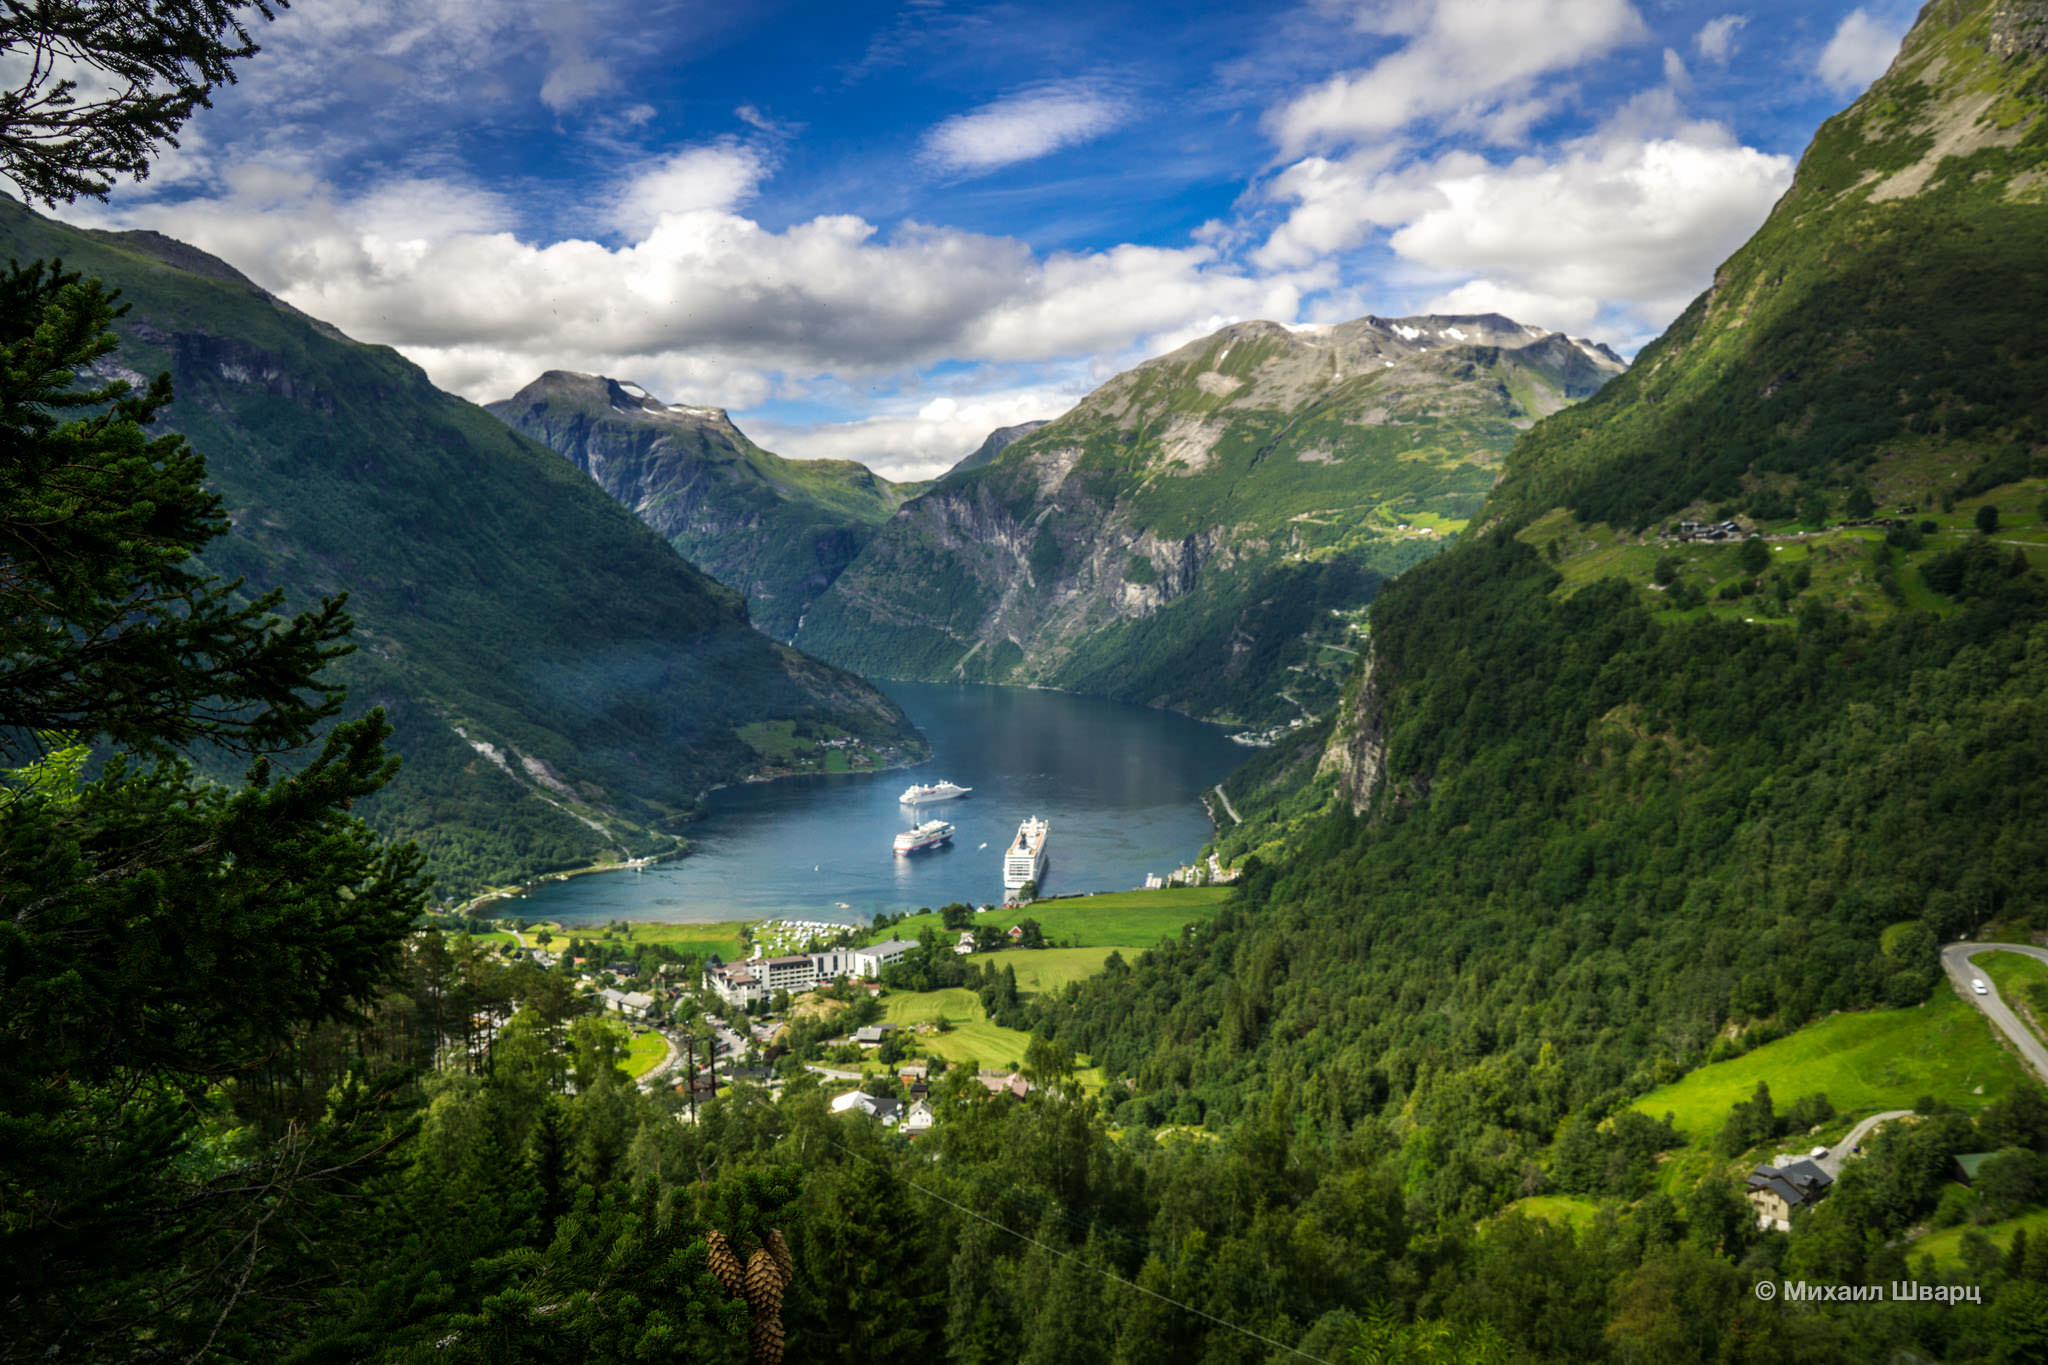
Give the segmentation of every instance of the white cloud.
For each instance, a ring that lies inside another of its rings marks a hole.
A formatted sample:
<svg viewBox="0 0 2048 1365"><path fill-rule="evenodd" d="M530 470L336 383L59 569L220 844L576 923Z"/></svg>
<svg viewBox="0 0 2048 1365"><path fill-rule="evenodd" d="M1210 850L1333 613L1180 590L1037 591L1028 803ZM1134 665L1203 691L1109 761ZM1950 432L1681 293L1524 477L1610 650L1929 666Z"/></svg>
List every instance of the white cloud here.
<svg viewBox="0 0 2048 1365"><path fill-rule="evenodd" d="M1389 134L1422 117L1453 115L1480 129L1503 103L1531 104L1526 91L1535 77L1574 66L1615 46L1642 38L1648 31L1629 0L1438 0L1434 4L1407 3L1371 10L1359 19L1362 29L1409 38L1403 47L1363 72L1341 74L1289 102L1268 120L1284 155L1294 156L1308 149ZM1540 104L1516 120L1524 130L1540 111Z"/></svg>
<svg viewBox="0 0 2048 1365"><path fill-rule="evenodd" d="M1883 73L1897 53L1905 32L1903 26L1892 26L1871 17L1865 10L1859 8L1850 12L1841 22L1816 64L1816 73L1829 88L1840 93L1858 92Z"/></svg>
<svg viewBox="0 0 2048 1365"><path fill-rule="evenodd" d="M928 400L914 411L877 415L849 422L794 425L753 418L742 424L750 436L763 447L794 458L855 459L894 481L912 481L937 477L972 451L995 429L1032 420L1050 420L1063 414L1084 395L1085 385L1067 387L1038 387L956 397L942 396Z"/></svg>
<svg viewBox="0 0 2048 1365"><path fill-rule="evenodd" d="M1736 49L1736 33L1749 21L1745 15L1727 14L1711 19L1699 29L1694 38L1694 46L1702 59L1717 64L1725 64L1733 55Z"/></svg>
<svg viewBox="0 0 2048 1365"><path fill-rule="evenodd" d="M1451 168L1431 179L1440 202L1393 233L1388 244L1408 264L1459 282L1443 299L1494 299L1516 320L1586 331L1594 315L1610 316L1646 334L1663 326L1703 287L1717 264L1747 239L1789 182L1792 159L1722 142L1664 136L1650 140L1590 139L1556 161L1531 156L1476 172Z"/></svg>
<svg viewBox="0 0 2048 1365"><path fill-rule="evenodd" d="M1063 147L1091 140L1117 125L1127 114L1127 104L1086 83L1069 83L1025 91L939 123L925 136L924 156L941 169L952 172L978 173L1043 156Z"/></svg>
<svg viewBox="0 0 2048 1365"><path fill-rule="evenodd" d="M759 185L771 169L766 155L756 147L732 141L685 149L640 172L620 192L611 217L614 228L630 233L645 234L666 215L700 212L727 213L754 197Z"/></svg>
<svg viewBox="0 0 2048 1365"><path fill-rule="evenodd" d="M1261 315L1291 321L1308 291L1328 283L1326 270L1251 274L1202 242L1179 248L1129 247L1040 257L1017 239L907 224L885 234L860 217L829 214L770 231L738 207L769 169L762 155L736 143L687 150L624 183L613 199L626 242L523 240L508 201L462 182L410 176L349 196L304 173L252 168L230 173L219 197L93 213L108 225L154 227L220 255L285 300L363 340L393 345L423 365L438 384L480 401L504 396L548 367L627 375L684 400L745 408L808 384L892 377L943 360L1003 364L1131 354L1151 337L1202 324Z"/></svg>

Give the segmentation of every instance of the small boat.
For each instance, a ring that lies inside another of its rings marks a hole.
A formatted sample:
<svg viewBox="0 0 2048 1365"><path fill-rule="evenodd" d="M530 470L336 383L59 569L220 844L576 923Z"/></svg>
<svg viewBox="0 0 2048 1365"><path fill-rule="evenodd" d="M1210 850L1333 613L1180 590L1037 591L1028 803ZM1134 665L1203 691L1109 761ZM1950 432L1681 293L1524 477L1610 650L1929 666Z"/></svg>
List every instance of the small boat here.
<svg viewBox="0 0 2048 1365"><path fill-rule="evenodd" d="M979 845L979 850L984 850L988 847L988 843L985 841Z"/></svg>

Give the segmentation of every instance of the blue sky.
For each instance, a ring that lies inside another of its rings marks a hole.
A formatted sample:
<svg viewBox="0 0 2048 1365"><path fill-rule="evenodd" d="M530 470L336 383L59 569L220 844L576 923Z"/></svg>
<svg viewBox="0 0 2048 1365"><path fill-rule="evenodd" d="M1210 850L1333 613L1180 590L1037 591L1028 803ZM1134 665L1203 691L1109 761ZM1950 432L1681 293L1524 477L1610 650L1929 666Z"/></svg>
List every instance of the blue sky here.
<svg viewBox="0 0 2048 1365"><path fill-rule="evenodd" d="M668 401L723 405L761 443L788 455L857 457L898 478L933 474L1006 422L1056 414L1113 372L1229 322L1258 316L1296 324L1433 311L1493 311L1633 350L1671 320L1769 210L1815 127L1884 69L1914 9L1891 0L1767 7L1665 0L1458 0L1274 4L665 2L661 0L302 0L259 35L266 48L145 181L64 215L94 225L155 227L211 250L296 305L363 339L398 346L450 390L488 401L557 366L630 378Z"/></svg>

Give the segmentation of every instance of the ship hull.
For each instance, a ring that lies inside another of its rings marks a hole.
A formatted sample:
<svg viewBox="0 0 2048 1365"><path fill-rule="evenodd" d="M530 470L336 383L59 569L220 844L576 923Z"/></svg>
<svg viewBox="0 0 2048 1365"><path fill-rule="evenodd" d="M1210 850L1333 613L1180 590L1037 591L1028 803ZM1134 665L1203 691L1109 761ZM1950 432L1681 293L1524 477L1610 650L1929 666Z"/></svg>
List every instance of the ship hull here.
<svg viewBox="0 0 2048 1365"><path fill-rule="evenodd" d="M1017 890L1029 883L1040 881L1047 861L1047 845L1049 841L1049 823L1035 818L1026 821L1020 827L1018 835L1004 855L1004 885L1007 890Z"/></svg>

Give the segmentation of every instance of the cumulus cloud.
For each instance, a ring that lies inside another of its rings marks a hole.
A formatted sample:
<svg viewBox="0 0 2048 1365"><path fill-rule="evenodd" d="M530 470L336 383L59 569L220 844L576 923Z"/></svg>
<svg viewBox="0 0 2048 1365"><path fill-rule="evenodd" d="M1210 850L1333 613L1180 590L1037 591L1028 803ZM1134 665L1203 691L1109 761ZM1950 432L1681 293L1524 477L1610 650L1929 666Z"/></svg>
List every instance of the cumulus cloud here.
<svg viewBox="0 0 2048 1365"><path fill-rule="evenodd" d="M619 191L611 217L615 229L641 235L652 229L665 216L698 212L727 213L754 197L759 185L771 169L767 156L761 149L731 140L684 149L641 170Z"/></svg>
<svg viewBox="0 0 2048 1365"><path fill-rule="evenodd" d="M1466 150L1389 166L1384 157L1306 158L1276 176L1270 192L1296 206L1253 257L1263 265L1301 267L1385 231L1387 247L1411 278L1444 285L1429 306L1436 311L1497 311L1550 328L1586 330L1599 318L1638 332L1653 331L1681 309L1719 262L1749 235L1790 180L1792 160L1738 145L1717 125L1683 120L1669 91L1658 89L1624 105L1600 132L1548 153L1497 163Z"/></svg>
<svg viewBox="0 0 2048 1365"><path fill-rule="evenodd" d="M932 398L913 410L872 416L849 422L796 425L755 419L747 424L748 434L760 445L792 458L855 459L894 481L913 481L937 477L977 447L995 429L1033 420L1051 420L1069 410L1085 392L1084 384L1067 387L1036 387L981 394Z"/></svg>
<svg viewBox="0 0 2048 1365"><path fill-rule="evenodd" d="M155 227L221 255L281 298L361 339L394 345L424 366L437 383L477 400L499 398L551 366L632 375L683 400L746 408L806 383L892 376L943 360L1007 364L1130 352L1146 338L1209 321L1261 316L1289 320L1326 275L1315 270L1256 274L1230 262L1210 243L1040 255L1017 239L906 223L885 233L858 216L824 215L771 231L739 208L769 168L760 153L735 143L688 149L628 179L614 197L623 245L576 239L540 243L521 237L509 202L464 183L409 176L352 195L302 173L250 168L230 176L220 196L130 209L117 225Z"/></svg>
<svg viewBox="0 0 2048 1365"><path fill-rule="evenodd" d="M1858 7L1843 19L1818 59L1815 72L1829 88L1839 93L1856 93L1883 74L1898 51L1906 30L1873 18L1864 10Z"/></svg>
<svg viewBox="0 0 2048 1365"><path fill-rule="evenodd" d="M1456 166L1422 170L1440 201L1392 234L1388 245L1407 263L1461 282L1444 299L1513 301L1515 318L1555 328L1587 328L1595 315L1607 313L1641 332L1653 332L1684 307L1720 262L1749 236L1791 179L1792 159L1726 143L1667 137L1646 140L1602 139L1584 143L1559 160L1531 157L1473 172Z"/></svg>
<svg viewBox="0 0 2048 1365"><path fill-rule="evenodd" d="M1453 115L1482 132L1503 106L1520 106L1521 112L1495 140L1509 140L1542 113L1542 103L1528 99L1529 84L1538 76L1565 69L1648 33L1640 16L1628 0L1441 0L1427 4L1416 1L1367 11L1358 22L1365 30L1408 39L1399 49L1362 72L1341 74L1285 104L1268 121L1284 155L1392 133L1421 117Z"/></svg>
<svg viewBox="0 0 2048 1365"><path fill-rule="evenodd" d="M1064 147L1091 140L1121 123L1128 111L1126 103L1087 83L1066 83L1024 91L940 123L925 136L925 159L944 171L974 174L1041 157Z"/></svg>
<svg viewBox="0 0 2048 1365"><path fill-rule="evenodd" d="M1710 20L1699 29L1694 38L1695 48L1703 60L1724 65L1733 55L1736 49L1736 34L1748 21L1746 15L1726 14Z"/></svg>

